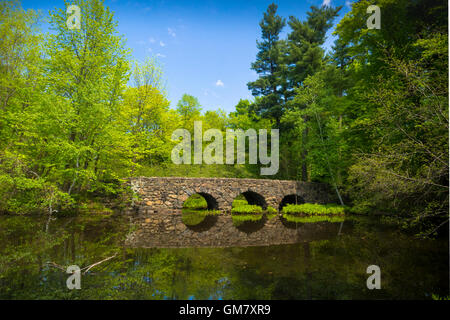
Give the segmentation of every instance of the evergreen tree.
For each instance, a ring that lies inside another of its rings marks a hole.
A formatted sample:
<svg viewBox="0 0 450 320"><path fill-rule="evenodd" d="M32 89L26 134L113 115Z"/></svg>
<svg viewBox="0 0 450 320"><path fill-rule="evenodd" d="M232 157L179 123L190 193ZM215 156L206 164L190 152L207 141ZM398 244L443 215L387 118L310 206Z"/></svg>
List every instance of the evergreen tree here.
<svg viewBox="0 0 450 320"><path fill-rule="evenodd" d="M326 6L319 8L312 6L307 14L307 21L301 21L291 15L288 23L292 30L288 37L289 55L288 59L289 69L289 80L292 88L299 87L308 75L312 75L322 67L324 62L324 51L320 46L324 44L326 37L326 33L332 26L332 21L337 15L341 7L333 8Z"/></svg>
<svg viewBox="0 0 450 320"><path fill-rule="evenodd" d="M262 96L254 106L255 112L266 118L270 118L275 120L277 127L279 126L284 107L283 90L284 81L282 76L283 72L282 62L284 42L279 39L279 35L285 25L285 19L276 14L277 9L277 5L272 3L268 8L260 24L262 32L262 41L257 41L257 46L259 50L256 61L251 65L251 69L255 70L260 77L256 80L247 84L249 89L254 96Z"/></svg>

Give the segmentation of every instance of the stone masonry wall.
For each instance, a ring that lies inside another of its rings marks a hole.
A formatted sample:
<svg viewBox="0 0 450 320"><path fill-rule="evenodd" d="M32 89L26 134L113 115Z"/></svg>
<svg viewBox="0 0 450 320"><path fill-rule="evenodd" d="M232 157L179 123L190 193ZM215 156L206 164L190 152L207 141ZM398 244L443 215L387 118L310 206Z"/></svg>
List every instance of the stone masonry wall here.
<svg viewBox="0 0 450 320"><path fill-rule="evenodd" d="M129 179L132 188L139 196L140 200L134 204L140 212L143 210L149 214L153 213L159 209L181 209L185 200L193 194L198 193L204 195L210 205L220 210L227 211L231 210L232 201L240 194L249 191L253 192L261 196L265 201L266 205L271 206L277 209L283 198L288 195L297 195L304 199L305 202L312 203L329 203L336 202L336 198L328 186L324 184L305 182L282 180L256 179L222 178L197 178L175 177L138 177Z"/></svg>

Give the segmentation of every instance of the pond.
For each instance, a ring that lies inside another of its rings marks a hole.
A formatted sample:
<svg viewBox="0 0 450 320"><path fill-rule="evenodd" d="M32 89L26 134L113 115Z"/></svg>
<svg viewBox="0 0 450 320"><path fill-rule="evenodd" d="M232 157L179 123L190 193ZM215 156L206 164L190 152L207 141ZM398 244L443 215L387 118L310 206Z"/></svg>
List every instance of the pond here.
<svg viewBox="0 0 450 320"><path fill-rule="evenodd" d="M233 245L221 244L220 235L214 228L184 231L215 234L216 244L192 245L164 248L162 244L148 242L137 236L140 226L132 222L128 216L117 214L110 216L97 214L62 218L51 221L46 232L47 221L44 217L0 216L0 299L431 299L432 295L447 296L449 287L448 241L444 239L438 240L420 240L384 224L380 218L348 217L342 224L325 222L307 225L285 226L288 230L294 230L299 236L290 239L291 243L259 245L255 242L245 242L255 233L239 231L244 240ZM65 283L69 276L64 270L70 265L78 265L82 270L80 290L69 290ZM367 290L366 281L369 276L366 272L368 265L378 265L381 270L381 290ZM174 235L182 231L174 228ZM132 234L137 240L130 241Z"/></svg>

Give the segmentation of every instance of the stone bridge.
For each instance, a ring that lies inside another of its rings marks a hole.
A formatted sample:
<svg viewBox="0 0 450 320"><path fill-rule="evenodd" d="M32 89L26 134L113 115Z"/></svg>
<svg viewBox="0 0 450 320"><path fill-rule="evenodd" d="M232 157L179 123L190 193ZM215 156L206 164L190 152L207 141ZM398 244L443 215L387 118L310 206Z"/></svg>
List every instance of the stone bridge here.
<svg viewBox="0 0 450 320"><path fill-rule="evenodd" d="M279 210L285 203L333 203L337 200L328 185L317 183L282 180L229 178L198 178L176 177L136 177L130 179L131 188L139 195L139 201L134 204L139 209L173 209L181 209L185 200L193 194L200 194L205 198L208 204L208 209L216 209L224 211L231 211L232 202L238 195L242 194L250 204L256 204L262 206L264 210L269 205Z"/></svg>

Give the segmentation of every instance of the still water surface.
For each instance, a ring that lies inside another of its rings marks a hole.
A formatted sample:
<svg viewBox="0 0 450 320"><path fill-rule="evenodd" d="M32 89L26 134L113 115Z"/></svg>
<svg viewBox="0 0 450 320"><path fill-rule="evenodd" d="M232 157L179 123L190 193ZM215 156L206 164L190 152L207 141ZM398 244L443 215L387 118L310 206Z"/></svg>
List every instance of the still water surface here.
<svg viewBox="0 0 450 320"><path fill-rule="evenodd" d="M124 245L127 235L134 231L127 218L92 215L72 218L60 218L51 222L46 233L46 219L33 217L0 217L0 299L431 299L432 294L447 296L449 288L448 240L420 240L385 225L379 219L362 217L346 219L340 236L334 233L323 239L305 240L295 244L266 246L211 248L131 248ZM114 257L95 266L81 276L81 290L69 290L66 286L67 275L64 270L68 265L78 265L82 269L113 256ZM378 265L381 269L381 290L368 290L366 286L366 268L370 265Z"/></svg>

